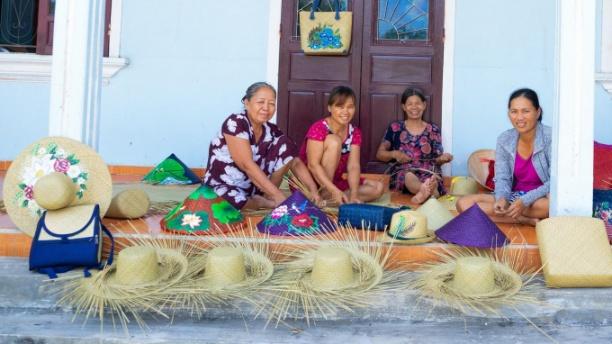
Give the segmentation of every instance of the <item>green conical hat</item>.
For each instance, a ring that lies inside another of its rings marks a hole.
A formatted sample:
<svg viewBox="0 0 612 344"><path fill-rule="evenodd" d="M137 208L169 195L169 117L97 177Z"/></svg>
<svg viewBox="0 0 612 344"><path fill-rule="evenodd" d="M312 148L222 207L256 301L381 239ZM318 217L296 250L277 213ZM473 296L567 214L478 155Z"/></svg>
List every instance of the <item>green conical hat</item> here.
<svg viewBox="0 0 612 344"><path fill-rule="evenodd" d="M174 154L171 154L147 174L143 177L142 181L146 183L167 185L172 184L193 184L201 182L201 179L189 168Z"/></svg>
<svg viewBox="0 0 612 344"><path fill-rule="evenodd" d="M178 205L163 218L160 223L163 230L176 231L198 234L205 234L214 233L220 231L226 232L230 229L230 225L234 225L240 223L243 219L242 214L226 200L218 196L212 188L202 185L187 197L183 202Z"/></svg>

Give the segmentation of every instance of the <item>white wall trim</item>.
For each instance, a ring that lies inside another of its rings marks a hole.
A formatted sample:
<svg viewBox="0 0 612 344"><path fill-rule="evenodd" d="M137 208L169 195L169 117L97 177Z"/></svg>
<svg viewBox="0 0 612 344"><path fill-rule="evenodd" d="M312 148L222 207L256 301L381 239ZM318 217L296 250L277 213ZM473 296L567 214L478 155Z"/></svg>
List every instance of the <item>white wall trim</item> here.
<svg viewBox="0 0 612 344"><path fill-rule="evenodd" d="M453 118L454 96L454 58L455 36L455 26L456 0L446 0L444 14L444 47L443 70L442 95L442 141L445 151L453 153ZM442 168L443 175L452 175L452 164L445 164Z"/></svg>
<svg viewBox="0 0 612 344"><path fill-rule="evenodd" d="M51 67L52 55L40 55L32 53L0 53L0 81L50 82L51 76ZM107 85L112 77L129 64L128 59L119 57L121 27L122 23L122 0L113 0L111 12L111 30L109 40L109 57L103 58L103 83Z"/></svg>
<svg viewBox="0 0 612 344"><path fill-rule="evenodd" d="M602 0L601 31L601 63L599 69L599 73L596 73L596 79L612 97L612 0Z"/></svg>
<svg viewBox="0 0 612 344"><path fill-rule="evenodd" d="M44 82L49 82L51 75L51 71L52 55L43 55L20 53L7 53L5 54L0 54L0 80L13 81ZM103 80L105 84L109 83L111 78L117 74L122 69L128 65L128 60L124 58L111 57L103 59Z"/></svg>

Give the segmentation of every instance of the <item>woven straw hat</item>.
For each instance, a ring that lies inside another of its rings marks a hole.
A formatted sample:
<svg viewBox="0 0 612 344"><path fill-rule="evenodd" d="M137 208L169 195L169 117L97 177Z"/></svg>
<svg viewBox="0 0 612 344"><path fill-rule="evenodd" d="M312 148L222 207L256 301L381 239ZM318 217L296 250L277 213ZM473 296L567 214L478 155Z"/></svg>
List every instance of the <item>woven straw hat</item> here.
<svg viewBox="0 0 612 344"><path fill-rule="evenodd" d="M92 149L84 144L74 140L62 137L48 137L37 141L30 145L21 152L11 164L4 180L3 197L7 211L11 219L19 229L28 235L33 236L37 222L44 209L34 199L34 186L41 177L57 172L67 175L74 185L76 198L69 205L92 204L99 204L101 217L105 214L110 203L112 190L112 183L109 171L101 157ZM40 193L37 197L46 197Z"/></svg>
<svg viewBox="0 0 612 344"><path fill-rule="evenodd" d="M188 262L186 257L177 250L172 249L138 245L125 248L119 252L114 265L102 271L103 275L100 281L103 286L110 289L126 289L135 290L141 288L162 287L171 285L176 283L186 274L188 267Z"/></svg>
<svg viewBox="0 0 612 344"><path fill-rule="evenodd" d="M495 150L491 149L481 149L474 152L469 156L468 161L468 169L470 176L474 179L483 187L487 189L492 191L492 189L486 185L487 178L489 174L489 165L490 161L495 161Z"/></svg>
<svg viewBox="0 0 612 344"><path fill-rule="evenodd" d="M432 228L428 228L428 219L422 214L416 211L410 210L404 210L395 213L392 218L389 229L383 237L382 242L392 242L396 244L411 245L425 243L433 241L435 238Z"/></svg>
<svg viewBox="0 0 612 344"><path fill-rule="evenodd" d="M105 217L127 219L133 219L143 217L147 212L150 205L150 200L147 194L144 190L137 188L131 188L120 192L113 197Z"/></svg>
<svg viewBox="0 0 612 344"><path fill-rule="evenodd" d="M46 210L55 210L67 207L72 203L76 196L75 186L70 178L65 174L57 172L53 172L38 179L34 185L33 192L33 197L37 204Z"/></svg>
<svg viewBox="0 0 612 344"><path fill-rule="evenodd" d="M351 256L347 250L339 247L321 247L315 253L314 260L311 272L305 274L303 278L303 283L309 285L312 289L322 291L329 291L340 290L356 286L358 282L357 275L353 268Z"/></svg>
<svg viewBox="0 0 612 344"><path fill-rule="evenodd" d="M548 286L553 287L612 287L612 254L603 221L599 219L588 217L563 216L545 219L537 223L536 230L540 255L542 259L544 276Z"/></svg>
<svg viewBox="0 0 612 344"><path fill-rule="evenodd" d="M479 189L478 183L473 178L465 176L457 176L452 178L451 183L450 190L449 194L458 196L469 195L478 193Z"/></svg>
<svg viewBox="0 0 612 344"><path fill-rule="evenodd" d="M488 257L475 256L469 257L460 257L452 261L435 266L428 271L424 272L426 276L428 288L435 289L435 292L442 294L446 297L459 299L492 299L508 297L517 294L520 290L523 284L521 276L505 264L495 261Z"/></svg>
<svg viewBox="0 0 612 344"><path fill-rule="evenodd" d="M427 218L428 228L435 231L443 226L454 218L454 215L450 212L446 206L442 204L438 199L431 198L416 209L417 212L423 215Z"/></svg>

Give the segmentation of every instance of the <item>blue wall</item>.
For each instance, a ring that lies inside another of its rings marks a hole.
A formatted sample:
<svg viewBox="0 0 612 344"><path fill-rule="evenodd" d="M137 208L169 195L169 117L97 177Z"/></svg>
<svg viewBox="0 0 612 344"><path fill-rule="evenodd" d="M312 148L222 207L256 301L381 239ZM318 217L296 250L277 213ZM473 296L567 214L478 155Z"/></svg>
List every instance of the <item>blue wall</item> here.
<svg viewBox="0 0 612 344"><path fill-rule="evenodd" d="M513 90L523 87L532 88L539 94L541 106L544 110L544 123L550 125L552 118L555 77L554 73L555 11L555 1L534 1L530 0L502 1L473 0L456 2L455 33L455 66L453 117L453 146L448 148L455 156L452 171L454 175L467 175L467 158L471 152L483 148L495 148L497 135L512 126L507 117L507 100Z"/></svg>
<svg viewBox="0 0 612 344"><path fill-rule="evenodd" d="M599 84L596 84L595 91L595 120L594 137L596 141L608 144L612 144L612 94L607 93L603 87ZM601 60L601 26L602 0L598 0L597 5L598 9L597 14L597 28L596 51L596 65L599 71Z"/></svg>

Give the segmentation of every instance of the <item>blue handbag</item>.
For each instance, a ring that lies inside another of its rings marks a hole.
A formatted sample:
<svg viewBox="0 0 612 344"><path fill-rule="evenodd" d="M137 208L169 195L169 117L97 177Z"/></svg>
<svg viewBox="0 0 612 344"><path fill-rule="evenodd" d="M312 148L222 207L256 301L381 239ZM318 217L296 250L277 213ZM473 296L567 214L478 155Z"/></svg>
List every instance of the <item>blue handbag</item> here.
<svg viewBox="0 0 612 344"><path fill-rule="evenodd" d="M85 278L90 276L89 269L99 269L103 267L102 257L102 234L106 234L111 240L110 254L106 263L111 266L114 252L114 240L111 233L101 222L99 205L81 205L50 212L45 211L38 222L31 246L29 261L29 270L46 274L52 279L56 278L58 273L62 273L83 266ZM79 213L73 224L65 221L70 217L67 212Z"/></svg>
<svg viewBox="0 0 612 344"><path fill-rule="evenodd" d="M367 229L379 231L383 231L390 224L393 214L401 210L411 209L406 206L395 208L369 204L344 204L339 207L338 222L341 225L349 225L354 228L359 229Z"/></svg>

